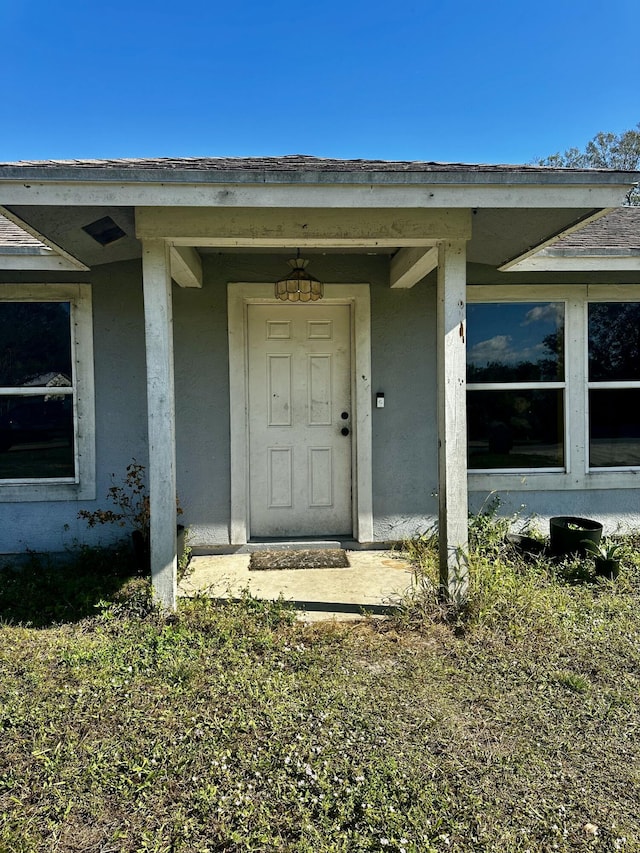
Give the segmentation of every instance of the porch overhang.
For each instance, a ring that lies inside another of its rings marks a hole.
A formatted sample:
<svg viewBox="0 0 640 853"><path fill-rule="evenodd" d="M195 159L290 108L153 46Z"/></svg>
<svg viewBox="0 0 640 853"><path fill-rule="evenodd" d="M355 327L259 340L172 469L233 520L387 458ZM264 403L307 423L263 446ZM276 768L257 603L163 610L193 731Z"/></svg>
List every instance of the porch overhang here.
<svg viewBox="0 0 640 853"><path fill-rule="evenodd" d="M560 170L537 167L446 166L442 164L376 164L308 162L298 166L282 157L279 169L246 161L217 163L209 168L194 161L172 161L159 168L157 161L89 162L0 165L0 204L55 242L71 257L89 266L142 257L146 338L152 571L157 598L168 608L176 606L175 501L175 409L173 387L171 276L187 288L203 284L198 249L249 252L298 248L331 252L389 250L391 287L409 288L437 267L438 321L438 400L440 555L442 585L449 598L460 601L466 593L467 512L465 387L466 265L468 261L497 267L620 202L636 177L635 173ZM84 225L108 214L126 235L111 245L99 247L85 232Z"/></svg>
<svg viewBox="0 0 640 853"><path fill-rule="evenodd" d="M196 209L203 209L202 228L216 212L245 221L262 213L264 219L282 217L281 228L312 215L319 221L324 211L327 218L342 219L340 232L319 234L320 247L339 252L359 235L359 221L368 215L389 216L388 246L395 251L410 246L430 246L427 234L408 231L415 211L434 214L434 219L456 211L473 212L473 228L468 243L468 261L499 266L532 250L602 210L619 205L638 175L632 172L601 170L571 170L546 167L371 161L341 161L297 156L274 158L216 158L148 160L50 161L0 164L0 203L87 266L142 257L136 229L148 227L148 211L155 209L159 230L172 233L177 245L208 245L187 240L191 236L204 240L212 233L177 233L175 220L187 216L194 223ZM108 246L97 246L82 229L87 223L109 214L126 235ZM240 245L253 252L260 244L247 239L269 236L245 233ZM440 231L438 239L454 236Z"/></svg>

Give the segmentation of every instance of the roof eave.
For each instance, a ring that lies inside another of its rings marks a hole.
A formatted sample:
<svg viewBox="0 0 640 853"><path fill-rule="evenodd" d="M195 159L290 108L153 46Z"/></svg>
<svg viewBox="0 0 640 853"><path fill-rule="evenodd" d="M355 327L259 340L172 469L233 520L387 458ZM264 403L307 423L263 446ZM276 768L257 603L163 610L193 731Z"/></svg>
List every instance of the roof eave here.
<svg viewBox="0 0 640 853"><path fill-rule="evenodd" d="M450 170L412 170L395 171L284 169L227 169L131 168L76 166L34 166L0 165L0 182L28 181L64 183L161 184L276 184L355 185L396 185L400 186L443 185L475 186L536 185L570 186L587 185L616 185L628 187L640 180L640 173L627 171L595 170L575 170L528 167L521 168L473 167Z"/></svg>

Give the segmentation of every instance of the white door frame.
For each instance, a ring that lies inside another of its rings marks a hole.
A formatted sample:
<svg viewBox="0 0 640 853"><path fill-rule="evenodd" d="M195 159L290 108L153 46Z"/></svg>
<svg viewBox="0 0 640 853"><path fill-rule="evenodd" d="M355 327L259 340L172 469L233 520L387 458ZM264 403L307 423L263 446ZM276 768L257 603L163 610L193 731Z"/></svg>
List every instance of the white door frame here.
<svg viewBox="0 0 640 853"><path fill-rule="evenodd" d="M351 309L351 382L353 415L352 420L352 496L353 536L359 542L373 541L372 481L371 394L371 349L370 290L368 284L325 284L323 302L349 305ZM230 282L228 286L228 324L229 346L231 498L230 544L243 544L247 542L250 529L249 507L248 368L247 329L247 306L252 303L261 304L283 304L274 298L274 284L244 283Z"/></svg>

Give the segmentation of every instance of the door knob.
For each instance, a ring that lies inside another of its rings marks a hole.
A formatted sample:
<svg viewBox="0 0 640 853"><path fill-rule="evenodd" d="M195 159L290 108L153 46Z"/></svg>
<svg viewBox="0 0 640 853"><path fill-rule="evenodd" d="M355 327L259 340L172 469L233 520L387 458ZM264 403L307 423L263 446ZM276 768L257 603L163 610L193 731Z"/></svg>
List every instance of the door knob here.
<svg viewBox="0 0 640 853"><path fill-rule="evenodd" d="M349 430L347 427L343 427L341 430L341 434L344 436L348 436L350 431Z"/></svg>
<svg viewBox="0 0 640 853"><path fill-rule="evenodd" d="M344 411L341 413L341 417L344 421L345 420L349 418L349 416L348 412Z"/></svg>

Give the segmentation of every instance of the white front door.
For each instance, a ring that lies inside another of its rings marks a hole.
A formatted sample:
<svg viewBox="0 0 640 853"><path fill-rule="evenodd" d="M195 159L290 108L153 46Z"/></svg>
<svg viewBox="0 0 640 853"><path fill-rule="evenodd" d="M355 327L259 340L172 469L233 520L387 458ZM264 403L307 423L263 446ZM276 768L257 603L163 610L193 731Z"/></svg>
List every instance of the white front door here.
<svg viewBox="0 0 640 853"><path fill-rule="evenodd" d="M348 535L352 533L351 479L351 442L352 438L350 312L349 305L273 305L249 304L248 310L250 537L283 537Z"/></svg>

